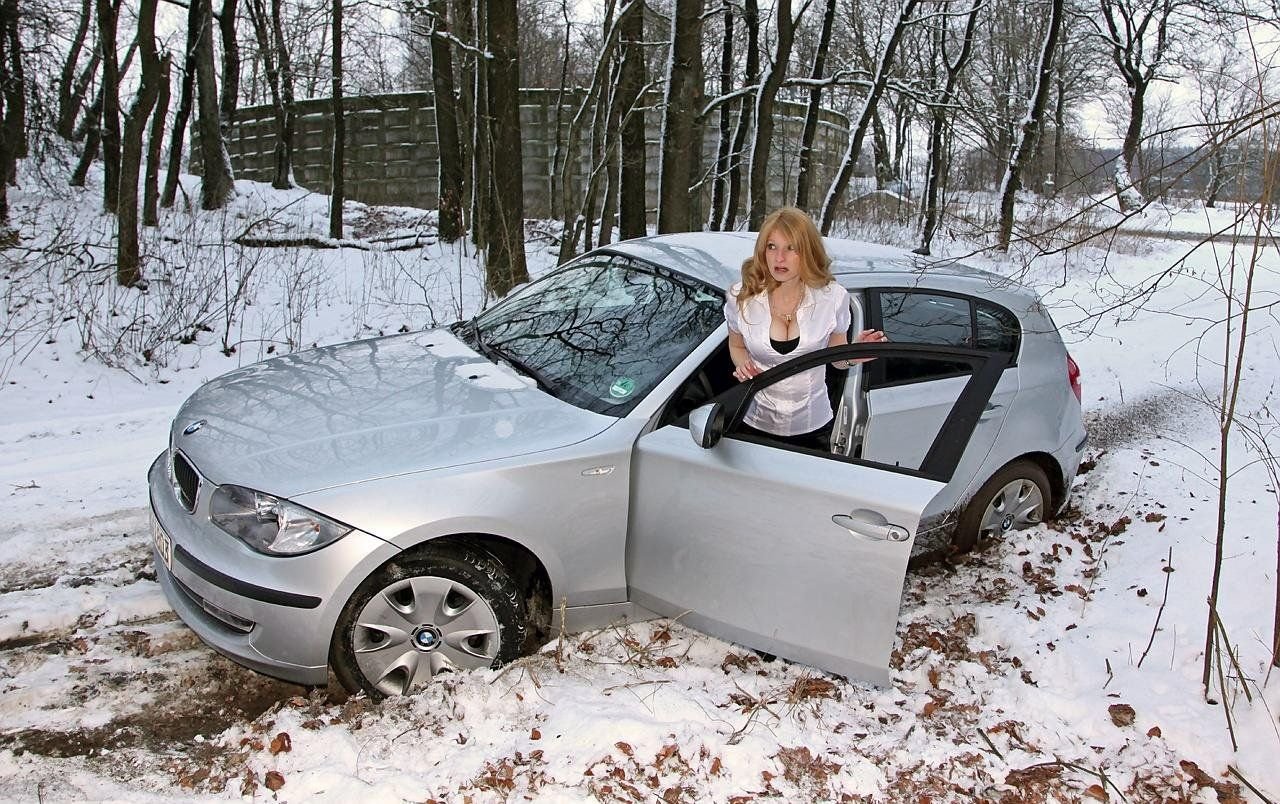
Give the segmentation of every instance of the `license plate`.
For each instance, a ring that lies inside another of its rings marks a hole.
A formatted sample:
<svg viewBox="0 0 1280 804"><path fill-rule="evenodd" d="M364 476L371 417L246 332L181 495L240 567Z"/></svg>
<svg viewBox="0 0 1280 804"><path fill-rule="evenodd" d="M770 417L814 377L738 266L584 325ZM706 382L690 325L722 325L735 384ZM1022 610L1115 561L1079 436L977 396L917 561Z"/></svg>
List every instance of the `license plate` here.
<svg viewBox="0 0 1280 804"><path fill-rule="evenodd" d="M153 542L157 553L168 571L172 574L172 556L173 550L172 541L168 534L164 531L158 520L153 513L151 519L151 527Z"/></svg>

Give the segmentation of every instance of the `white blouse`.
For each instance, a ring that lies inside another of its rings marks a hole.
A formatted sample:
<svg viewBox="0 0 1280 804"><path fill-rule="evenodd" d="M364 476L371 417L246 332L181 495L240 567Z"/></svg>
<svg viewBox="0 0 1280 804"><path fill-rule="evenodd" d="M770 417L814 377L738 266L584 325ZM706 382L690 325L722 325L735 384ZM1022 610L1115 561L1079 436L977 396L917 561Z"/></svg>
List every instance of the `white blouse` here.
<svg viewBox="0 0 1280 804"><path fill-rule="evenodd" d="M834 281L820 288L805 287L804 296L795 313L800 342L793 351L784 355L774 349L770 340L771 313L767 291L749 298L739 307L736 295L741 288L741 282L730 288L724 310L729 329L743 337L751 360L764 371L788 360L826 347L832 334L847 332L851 321L849 292ZM819 366L777 382L756 394L744 420L750 426L773 434L789 436L808 433L825 425L834 417L825 383L825 367Z"/></svg>

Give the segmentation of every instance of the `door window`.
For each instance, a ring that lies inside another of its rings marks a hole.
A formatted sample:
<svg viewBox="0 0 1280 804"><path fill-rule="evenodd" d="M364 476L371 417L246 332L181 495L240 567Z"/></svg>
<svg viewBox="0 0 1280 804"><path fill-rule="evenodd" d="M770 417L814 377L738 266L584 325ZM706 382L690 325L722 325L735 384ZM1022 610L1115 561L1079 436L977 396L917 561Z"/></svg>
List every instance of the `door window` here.
<svg viewBox="0 0 1280 804"><path fill-rule="evenodd" d="M1019 338L1018 321L1010 311L989 302L965 296L934 292L879 290L871 292L871 327L883 330L892 342L977 348L986 351L1016 354ZM905 359L870 366L867 373L867 389L919 382L957 376L964 374L964 364L937 360L926 361Z"/></svg>

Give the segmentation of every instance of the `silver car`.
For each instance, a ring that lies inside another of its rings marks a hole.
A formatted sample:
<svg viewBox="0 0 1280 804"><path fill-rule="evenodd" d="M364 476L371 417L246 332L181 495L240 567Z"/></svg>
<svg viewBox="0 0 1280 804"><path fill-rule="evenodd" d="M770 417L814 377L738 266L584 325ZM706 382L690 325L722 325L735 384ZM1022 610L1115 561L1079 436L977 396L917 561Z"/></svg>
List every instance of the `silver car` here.
<svg viewBox="0 0 1280 804"><path fill-rule="evenodd" d="M553 630L589 628L625 618L673 616L709 634L852 678L884 683L908 560L923 549L960 549L1038 521L1065 506L1085 442L1077 370L1035 293L995 276L954 264L925 264L903 250L829 239L834 272L854 297L852 329L883 328L891 342L837 347L803 355L743 384L733 380L721 304L755 238L748 233L694 233L641 239L599 249L514 292L473 319L444 329L357 341L279 357L226 374L201 388L183 405L149 477L157 574L166 596L183 620L215 649L254 669L303 684L324 685L330 668L346 688L376 696L408 693L447 669L495 666L539 647ZM836 417L828 449L799 449L738 431L749 400L791 373L825 365ZM856 357L873 358L846 370L834 365Z"/></svg>

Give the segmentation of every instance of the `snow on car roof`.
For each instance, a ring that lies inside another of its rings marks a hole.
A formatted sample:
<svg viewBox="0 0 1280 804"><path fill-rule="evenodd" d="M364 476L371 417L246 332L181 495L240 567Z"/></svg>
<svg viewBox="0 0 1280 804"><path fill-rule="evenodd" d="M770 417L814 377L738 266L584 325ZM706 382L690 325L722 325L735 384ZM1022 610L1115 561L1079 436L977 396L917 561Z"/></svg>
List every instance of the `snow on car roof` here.
<svg viewBox="0 0 1280 804"><path fill-rule="evenodd" d="M751 253L756 237L756 232L735 231L731 232L691 232L652 236L625 241L605 247L602 251L626 254L659 265L675 269L725 290L739 280L742 262ZM1013 283L1003 277L950 260L932 260L894 246L829 237L824 239L832 264L832 272L838 276L867 273L907 274L958 277L978 280L995 287L1007 287Z"/></svg>

